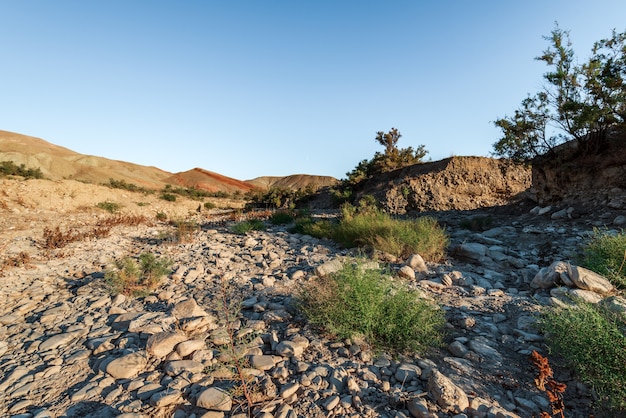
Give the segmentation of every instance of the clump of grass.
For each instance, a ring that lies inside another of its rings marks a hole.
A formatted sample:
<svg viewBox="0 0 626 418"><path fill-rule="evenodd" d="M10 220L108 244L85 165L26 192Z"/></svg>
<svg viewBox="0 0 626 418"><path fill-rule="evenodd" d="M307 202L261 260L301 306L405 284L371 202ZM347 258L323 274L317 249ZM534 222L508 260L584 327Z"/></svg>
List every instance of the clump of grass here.
<svg viewBox="0 0 626 418"><path fill-rule="evenodd" d="M373 346L395 350L410 350L423 352L430 347L438 346L442 343L445 320L443 312L440 308L425 300L415 290L409 290L404 284L393 282L384 272L377 270L365 269L358 263L346 266L334 275L319 278L305 285L299 296L300 309L312 324L339 338L351 338L362 335Z"/></svg>
<svg viewBox="0 0 626 418"><path fill-rule="evenodd" d="M595 229L593 235L583 249L581 264L585 267L607 277L617 288L626 289L626 233L623 231L617 234L613 234Z"/></svg>
<svg viewBox="0 0 626 418"><path fill-rule="evenodd" d="M546 334L546 338L550 348L563 357L567 363L579 376L581 380L589 384L595 391L600 399L600 403L616 410L626 411L626 336L623 330L626 325L624 319L598 305L591 304L583 301L577 301L572 305L547 309L540 318L540 325Z"/></svg>
<svg viewBox="0 0 626 418"><path fill-rule="evenodd" d="M156 219L160 221L164 221L167 220L167 214L159 211L159 212L156 213Z"/></svg>
<svg viewBox="0 0 626 418"><path fill-rule="evenodd" d="M287 211L278 211L274 213L273 213L270 218L270 222L275 225L281 225L288 224L294 221L294 215L291 213Z"/></svg>
<svg viewBox="0 0 626 418"><path fill-rule="evenodd" d="M193 220L174 220L169 222L174 228L174 241L181 243L186 243L191 241L195 232L199 229L199 225Z"/></svg>
<svg viewBox="0 0 626 418"><path fill-rule="evenodd" d="M174 202L177 200L177 196L171 193L163 193L160 195L160 199L167 201Z"/></svg>
<svg viewBox="0 0 626 418"><path fill-rule="evenodd" d="M23 164L17 165L12 161L0 161L0 177L10 176L12 175L24 177L26 179L43 179L43 174L40 168L28 168Z"/></svg>
<svg viewBox="0 0 626 418"><path fill-rule="evenodd" d="M208 210L215 209L217 206L212 202L208 201L203 204L204 208Z"/></svg>
<svg viewBox="0 0 626 418"><path fill-rule="evenodd" d="M263 221L259 219L252 219L244 221L235 224L231 227L231 231L236 234L243 235L250 231L254 230L258 231L265 230L265 225Z"/></svg>
<svg viewBox="0 0 626 418"><path fill-rule="evenodd" d="M338 223L325 220L320 222L304 221L297 222L297 231L318 237L329 238L347 247L368 247L400 257L405 257L414 253L418 253L427 261L439 261L443 258L448 239L446 234L434 218L426 217L415 219L396 219L374 207L357 207L347 204L342 207L342 218Z"/></svg>
<svg viewBox="0 0 626 418"><path fill-rule="evenodd" d="M96 208L97 207L106 211L113 214L118 213L121 209L122 205L116 202L107 201L103 201L96 204Z"/></svg>
<svg viewBox="0 0 626 418"><path fill-rule="evenodd" d="M139 255L138 260L130 257L124 257L123 259L115 261L115 268L108 270L105 274L105 280L110 289L113 294L117 294L122 293L127 295L138 296L146 295L157 287L162 277L170 273L172 262L165 258L157 258L153 253L143 253Z"/></svg>

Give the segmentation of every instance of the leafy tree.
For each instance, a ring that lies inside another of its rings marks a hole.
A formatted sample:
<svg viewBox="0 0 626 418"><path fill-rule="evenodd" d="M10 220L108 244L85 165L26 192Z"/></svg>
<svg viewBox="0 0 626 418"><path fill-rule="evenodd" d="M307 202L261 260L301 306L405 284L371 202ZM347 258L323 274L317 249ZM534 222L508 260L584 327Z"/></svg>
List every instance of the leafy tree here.
<svg viewBox="0 0 626 418"><path fill-rule="evenodd" d="M354 184L380 173L386 172L414 164L420 163L428 152L424 145L420 145L415 149L412 147L398 149L397 143L402 136L397 128L393 128L388 132L379 131L376 135L375 140L386 149L384 153L376 152L374 156L370 161L366 159L359 162L357 166L350 172L346 173L347 178L347 182Z"/></svg>
<svg viewBox="0 0 626 418"><path fill-rule="evenodd" d="M583 145L586 150L601 146L610 128L625 121L626 75L626 33L618 33L614 30L611 38L595 42L590 59L582 65L577 65L568 32L561 29L557 26L546 39L551 45L536 59L546 63L550 69L543 76L546 83L540 92L523 100L520 108L516 110L513 116L506 116L493 122L503 133L502 138L494 144L494 154L523 161L551 152L555 146L572 139Z"/></svg>

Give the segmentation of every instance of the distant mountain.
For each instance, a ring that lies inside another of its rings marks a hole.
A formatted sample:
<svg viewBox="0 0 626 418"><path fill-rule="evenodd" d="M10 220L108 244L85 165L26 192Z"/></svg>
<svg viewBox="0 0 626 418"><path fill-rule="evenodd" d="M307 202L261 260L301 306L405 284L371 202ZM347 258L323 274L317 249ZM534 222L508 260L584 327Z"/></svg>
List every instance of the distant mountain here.
<svg viewBox="0 0 626 418"><path fill-rule="evenodd" d="M146 166L100 157L81 154L38 138L0 130L0 161L12 161L16 164L23 164L29 168L39 168L45 177L54 180L69 179L96 184L109 183L109 179L122 180L148 189L161 189L167 184L188 188L195 188L212 192L223 192L232 193L238 191L244 193L254 188L266 189L272 186L291 188L304 188L308 183L315 186L332 184L338 181L331 177L319 176L297 175L285 177L262 177L249 181L242 181L200 168L178 173L171 173L152 166Z"/></svg>

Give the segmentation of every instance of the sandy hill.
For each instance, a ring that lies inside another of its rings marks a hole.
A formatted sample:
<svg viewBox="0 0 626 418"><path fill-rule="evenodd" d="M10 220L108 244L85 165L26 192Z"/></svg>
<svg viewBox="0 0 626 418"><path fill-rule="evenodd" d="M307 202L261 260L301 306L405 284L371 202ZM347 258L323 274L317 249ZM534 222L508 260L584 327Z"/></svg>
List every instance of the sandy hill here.
<svg viewBox="0 0 626 418"><path fill-rule="evenodd" d="M161 189L167 184L190 188L197 188L211 192L244 193L254 188L268 188L273 185L281 187L300 189L310 184L317 186L332 184L338 181L331 177L319 176L297 175L285 177L261 177L257 179L272 179L266 180L241 181L205 169L197 168L179 173L171 173L155 167L141 165L78 153L66 148L58 146L41 139L16 133L0 130L0 161L12 161L16 164L23 164L29 168L39 168L46 178L54 180L70 179L93 184L108 183L111 178L151 189Z"/></svg>
<svg viewBox="0 0 626 418"><path fill-rule="evenodd" d="M263 176L251 180L247 180L247 183L252 184L257 188L266 189L274 187L293 189L303 189L310 185L315 189L322 187L335 185L339 181L333 177L327 176L320 176L299 174L283 177Z"/></svg>

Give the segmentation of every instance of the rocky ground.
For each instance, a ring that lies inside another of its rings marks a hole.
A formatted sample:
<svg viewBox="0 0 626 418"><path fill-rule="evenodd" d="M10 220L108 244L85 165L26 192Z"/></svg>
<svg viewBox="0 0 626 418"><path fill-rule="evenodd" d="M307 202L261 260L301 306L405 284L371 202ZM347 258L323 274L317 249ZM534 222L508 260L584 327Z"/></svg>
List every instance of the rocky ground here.
<svg viewBox="0 0 626 418"><path fill-rule="evenodd" d="M234 364L240 358L254 416L265 417L532 417L550 409L546 396L534 386L536 370L528 358L533 350L548 356L542 336L534 326L536 312L563 294L536 279L540 270L559 260L570 260L595 225L618 229L625 224L623 208L587 213L581 208L536 208L523 204L495 209L433 213L447 229L451 238L450 255L446 263L421 265L394 259L390 266L446 310L448 335L445 348L422 356L406 354L392 357L356 341L331 340L309 328L293 304L300 285L330 271L352 254L330 242L288 232L288 227L268 225L268 230L243 236L230 233L228 222L213 222L202 213L193 215L200 226L186 242L171 242L171 225L155 222L134 226L115 226L108 237L75 242L59 250L46 251L40 248L44 226L87 225L108 214L69 208L59 216L53 206L28 201L5 182L0 261L27 253L24 265L4 265L0 280L0 415L27 417L213 417L244 416L248 403ZM174 260L173 271L154 294L140 298L111 296L103 281L104 272L114 259L147 251ZM566 417L587 417L594 413L592 392L566 370L555 367L555 380L568 384L564 399ZM597 300L604 292L599 285L594 292L573 291ZM545 268L538 278L550 276Z"/></svg>

